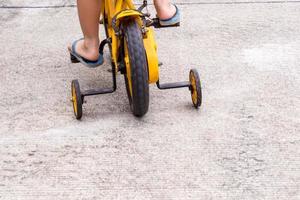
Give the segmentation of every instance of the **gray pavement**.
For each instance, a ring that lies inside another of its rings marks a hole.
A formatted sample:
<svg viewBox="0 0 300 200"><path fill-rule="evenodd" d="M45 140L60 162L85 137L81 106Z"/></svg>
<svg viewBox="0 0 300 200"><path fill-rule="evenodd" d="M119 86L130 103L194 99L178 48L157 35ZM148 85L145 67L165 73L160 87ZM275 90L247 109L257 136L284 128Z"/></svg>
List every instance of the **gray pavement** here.
<svg viewBox="0 0 300 200"><path fill-rule="evenodd" d="M0 92L0 199L139 199L266 199L295 200L300 199L300 69L300 3L265 3L233 4L226 4L226 0L210 1L192 0L180 5L183 15L181 28L156 31L160 60L165 64L161 69L161 81L187 80L189 68L197 68L201 74L204 96L203 108L197 111L193 108L188 90L160 91L151 85L150 111L143 119L136 119L130 113L122 75L118 77L118 89L115 94L88 98L84 108L84 118L79 122L74 119L70 98L70 83L72 79L79 79L83 89L110 85L109 62L99 69L91 70L79 64L70 64L65 45L81 36L75 8L45 9L0 9ZM1 0L0 5L21 6L74 4L74 1L41 1ZM200 4L207 1L213 4Z"/></svg>

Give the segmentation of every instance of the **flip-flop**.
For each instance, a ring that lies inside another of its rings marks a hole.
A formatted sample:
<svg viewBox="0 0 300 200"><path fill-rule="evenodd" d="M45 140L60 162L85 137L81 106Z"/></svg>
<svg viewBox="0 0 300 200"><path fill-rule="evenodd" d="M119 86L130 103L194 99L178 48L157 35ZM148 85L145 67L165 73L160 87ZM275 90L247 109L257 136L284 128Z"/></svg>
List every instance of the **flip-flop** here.
<svg viewBox="0 0 300 200"><path fill-rule="evenodd" d="M73 42L70 53L80 62L86 66L91 68L95 68L103 64L104 60L103 55L100 54L98 60L92 61L93 60L89 60L79 55L76 51L76 46L79 41L83 40L83 38L79 39Z"/></svg>
<svg viewBox="0 0 300 200"><path fill-rule="evenodd" d="M180 23L180 11L176 5L174 3L175 9L176 7L176 12L173 17L172 17L168 19L164 19L166 20L159 19L159 22L161 26L172 26Z"/></svg>

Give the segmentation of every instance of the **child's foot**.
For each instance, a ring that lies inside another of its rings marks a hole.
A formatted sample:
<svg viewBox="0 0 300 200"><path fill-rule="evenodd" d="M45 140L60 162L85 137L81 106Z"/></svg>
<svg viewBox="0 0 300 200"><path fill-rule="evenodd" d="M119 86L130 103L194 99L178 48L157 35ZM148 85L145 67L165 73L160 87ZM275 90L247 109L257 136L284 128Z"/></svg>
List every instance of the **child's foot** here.
<svg viewBox="0 0 300 200"><path fill-rule="evenodd" d="M180 14L179 10L176 5L172 4L171 4L169 9L162 13L157 17L159 17L160 25L163 26L170 26L175 25L180 23Z"/></svg>
<svg viewBox="0 0 300 200"><path fill-rule="evenodd" d="M72 51L76 52L76 54L87 60L93 61L97 61L99 57L99 43L98 45L92 44L92 42L83 39L79 39L81 40L76 41L71 45L68 46L68 49L71 53ZM74 47L71 46L74 45ZM72 49L73 48L75 49Z"/></svg>
<svg viewBox="0 0 300 200"><path fill-rule="evenodd" d="M99 42L97 42L93 44L88 41L83 39L79 39L79 40L74 41L72 45L68 46L70 53L76 59L83 64L89 67L94 68L103 64L103 55L100 55L99 50Z"/></svg>

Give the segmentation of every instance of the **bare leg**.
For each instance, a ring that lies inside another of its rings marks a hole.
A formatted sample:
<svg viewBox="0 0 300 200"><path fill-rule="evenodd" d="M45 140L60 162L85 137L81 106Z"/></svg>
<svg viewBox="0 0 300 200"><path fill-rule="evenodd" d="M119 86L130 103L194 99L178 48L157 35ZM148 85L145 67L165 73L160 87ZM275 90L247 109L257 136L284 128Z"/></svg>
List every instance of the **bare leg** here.
<svg viewBox="0 0 300 200"><path fill-rule="evenodd" d="M163 20L168 19L172 17L173 17L176 12L176 9L174 5L172 4L171 4L170 0L154 0L154 4L157 12L158 17Z"/></svg>
<svg viewBox="0 0 300 200"><path fill-rule="evenodd" d="M76 46L76 52L83 57L90 60L97 60L99 56L99 22L101 6L101 0L77 0L78 13L82 31L84 36L84 40L78 42ZM71 48L71 46L69 46L69 51Z"/></svg>

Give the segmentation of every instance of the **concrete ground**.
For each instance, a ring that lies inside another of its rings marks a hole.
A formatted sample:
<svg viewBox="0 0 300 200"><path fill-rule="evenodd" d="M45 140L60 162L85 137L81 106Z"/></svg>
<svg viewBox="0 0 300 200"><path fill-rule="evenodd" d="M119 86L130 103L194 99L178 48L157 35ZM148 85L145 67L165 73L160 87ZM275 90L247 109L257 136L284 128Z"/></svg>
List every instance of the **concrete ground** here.
<svg viewBox="0 0 300 200"><path fill-rule="evenodd" d="M245 3L227 0L191 0L187 2L182 0L179 6L182 12L182 27L173 29L156 30L160 60L165 64L161 69L161 81L187 80L189 68L197 68L201 74L204 100L202 108L197 111L192 106L189 91L184 89L168 91L160 91L151 85L151 101L149 113L143 119L137 119L130 113L122 75L118 77L118 89L116 94L87 98L82 121L75 121L70 100L70 81L78 78L83 89L110 85L109 62L94 71L79 64L70 64L65 45L81 36L75 7L51 9L0 9L0 115L0 199L64 199L181 199L266 199L295 200L300 199L300 52L300 3L288 1L281 3L249 0ZM40 2L36 0L0 0L0 6L71 5L74 1L53 0Z"/></svg>

